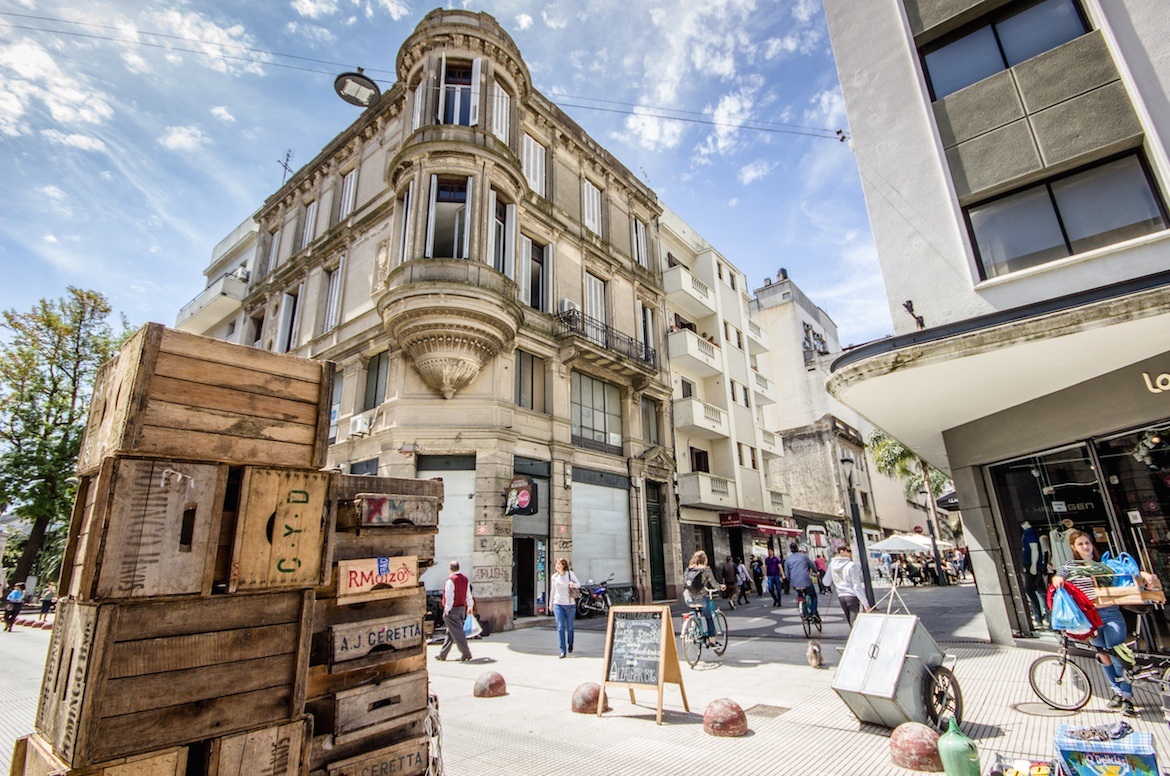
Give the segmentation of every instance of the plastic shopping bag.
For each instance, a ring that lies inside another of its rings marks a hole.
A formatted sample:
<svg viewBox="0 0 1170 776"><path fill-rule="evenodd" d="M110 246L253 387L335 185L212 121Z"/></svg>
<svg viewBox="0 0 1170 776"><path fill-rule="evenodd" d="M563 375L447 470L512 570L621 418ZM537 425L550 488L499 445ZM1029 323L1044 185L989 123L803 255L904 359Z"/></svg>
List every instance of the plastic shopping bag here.
<svg viewBox="0 0 1170 776"><path fill-rule="evenodd" d="M1122 552L1116 557L1111 557L1110 552L1106 551L1102 557L1101 561L1107 565L1118 575L1134 575L1138 574L1140 570L1138 564L1128 553Z"/></svg>
<svg viewBox="0 0 1170 776"><path fill-rule="evenodd" d="M1092 626L1087 617L1081 610L1068 592L1062 588L1054 590L1052 599L1051 626L1053 630L1065 631L1071 635L1079 635L1087 633L1092 630Z"/></svg>
<svg viewBox="0 0 1170 776"><path fill-rule="evenodd" d="M483 628L474 614L470 614L465 618L464 627L464 633L467 638L475 638L482 634Z"/></svg>

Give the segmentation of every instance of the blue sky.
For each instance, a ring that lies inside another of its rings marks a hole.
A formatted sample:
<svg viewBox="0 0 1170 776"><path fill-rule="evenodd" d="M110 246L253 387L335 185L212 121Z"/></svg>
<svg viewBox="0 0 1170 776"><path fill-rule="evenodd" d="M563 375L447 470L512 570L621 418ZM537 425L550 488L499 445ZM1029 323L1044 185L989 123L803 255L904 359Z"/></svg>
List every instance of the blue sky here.
<svg viewBox="0 0 1170 776"><path fill-rule="evenodd" d="M359 65L388 89L399 46L434 3L411 0L267 0L263 2L96 0L88 3L11 0L0 7L0 262L0 308L28 309L37 298L60 296L68 284L101 291L136 325L153 320L173 325L177 311L201 290L211 249L282 184L279 161L291 148L296 169L359 115L332 92L333 75ZM511 33L536 84L733 263L758 287L781 267L837 321L845 345L885 336L892 329L850 145L825 136L848 127L819 0L549 0L488 0L449 6L489 12Z"/></svg>

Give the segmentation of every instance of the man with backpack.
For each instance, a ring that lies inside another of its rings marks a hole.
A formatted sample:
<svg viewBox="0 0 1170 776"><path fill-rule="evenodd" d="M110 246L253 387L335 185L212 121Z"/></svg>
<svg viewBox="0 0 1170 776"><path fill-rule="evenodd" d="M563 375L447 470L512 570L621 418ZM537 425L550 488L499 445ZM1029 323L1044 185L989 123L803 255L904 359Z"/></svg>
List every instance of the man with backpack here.
<svg viewBox="0 0 1170 776"><path fill-rule="evenodd" d="M709 566L706 553L700 550L694 553L684 577L684 602L693 609L701 611L705 619L708 636L715 634L715 627L710 596L710 590L719 587Z"/></svg>

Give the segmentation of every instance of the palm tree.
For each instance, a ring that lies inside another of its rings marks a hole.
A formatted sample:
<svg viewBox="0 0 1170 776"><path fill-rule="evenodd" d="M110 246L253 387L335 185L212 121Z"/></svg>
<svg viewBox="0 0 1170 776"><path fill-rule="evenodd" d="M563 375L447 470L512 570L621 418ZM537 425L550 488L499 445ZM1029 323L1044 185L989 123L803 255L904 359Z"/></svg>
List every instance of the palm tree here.
<svg viewBox="0 0 1170 776"><path fill-rule="evenodd" d="M878 471L885 475L899 478L903 483L907 500L915 502L919 493L924 489L928 490L932 498L936 498L951 487L950 478L943 472L926 463L920 456L880 429L874 429L870 434L868 440L869 451ZM929 474L929 488L923 488L924 479L923 474L924 468Z"/></svg>

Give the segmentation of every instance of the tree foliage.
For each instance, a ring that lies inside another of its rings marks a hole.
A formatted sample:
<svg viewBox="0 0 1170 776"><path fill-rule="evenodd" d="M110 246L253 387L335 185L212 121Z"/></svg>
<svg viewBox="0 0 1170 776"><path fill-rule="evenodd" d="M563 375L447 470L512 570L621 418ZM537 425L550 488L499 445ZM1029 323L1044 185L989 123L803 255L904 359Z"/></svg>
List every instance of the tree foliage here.
<svg viewBox="0 0 1170 776"><path fill-rule="evenodd" d="M909 501L917 503L919 493L924 490L923 463L921 458L913 451L880 429L875 429L869 434L868 445L871 456L879 472L888 476L893 476L902 480L906 497ZM932 498L936 498L952 486L949 477L943 472L926 463L930 482L929 491Z"/></svg>
<svg viewBox="0 0 1170 776"><path fill-rule="evenodd" d="M0 345L0 504L14 505L14 512L31 525L26 535L13 538L21 549L11 580L22 581L35 570L55 579L64 528L68 523L74 488L67 480L73 476L97 367L113 356L128 332L124 317L116 334L108 322L111 306L101 293L69 287L66 296L56 300L40 300L29 312L5 311L0 325L5 340ZM37 561L47 535L58 556Z"/></svg>

